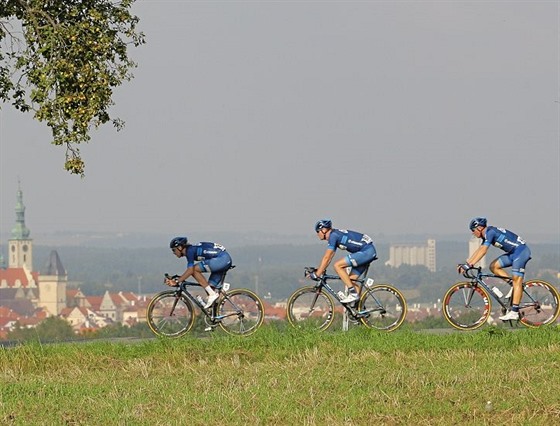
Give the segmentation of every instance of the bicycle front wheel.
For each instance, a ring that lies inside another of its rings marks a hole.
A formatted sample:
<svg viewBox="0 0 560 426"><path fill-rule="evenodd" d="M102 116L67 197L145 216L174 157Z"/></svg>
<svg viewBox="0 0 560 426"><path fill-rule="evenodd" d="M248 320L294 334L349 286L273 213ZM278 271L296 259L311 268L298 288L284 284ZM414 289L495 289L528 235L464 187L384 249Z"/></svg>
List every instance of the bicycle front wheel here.
<svg viewBox="0 0 560 426"><path fill-rule="evenodd" d="M194 311L192 303L183 295L174 290L169 290L157 294L150 302L147 308L147 321L149 326L153 333L159 336L176 338L184 335L192 328L194 321Z"/></svg>
<svg viewBox="0 0 560 426"><path fill-rule="evenodd" d="M262 325L264 318L264 307L262 302L256 294L246 289L237 289L226 292L228 293L219 300L217 310L217 319L220 319L219 326L227 333L233 335L242 335L244 336L252 334Z"/></svg>
<svg viewBox="0 0 560 426"><path fill-rule="evenodd" d="M384 284L380 284L369 288L361 297L358 307L358 313L361 317L361 322L367 327L379 330L387 331L391 331L395 330L403 324L407 311L407 305L404 297L399 290L390 285Z"/></svg>
<svg viewBox="0 0 560 426"><path fill-rule="evenodd" d="M455 328L461 330L473 330L479 328L487 321L491 311L491 304L490 297L485 289L470 282L459 282L450 287L444 297L442 307L444 318Z"/></svg>
<svg viewBox="0 0 560 426"><path fill-rule="evenodd" d="M334 302L331 296L313 286L308 286L299 289L292 294L287 303L287 315L289 323L296 328L302 329L325 330L332 324L334 317Z"/></svg>
<svg viewBox="0 0 560 426"><path fill-rule="evenodd" d="M547 325L555 322L559 315L559 293L552 285L547 282L540 280L530 280L524 283L523 297L519 310L521 315L520 320L525 326L534 328Z"/></svg>

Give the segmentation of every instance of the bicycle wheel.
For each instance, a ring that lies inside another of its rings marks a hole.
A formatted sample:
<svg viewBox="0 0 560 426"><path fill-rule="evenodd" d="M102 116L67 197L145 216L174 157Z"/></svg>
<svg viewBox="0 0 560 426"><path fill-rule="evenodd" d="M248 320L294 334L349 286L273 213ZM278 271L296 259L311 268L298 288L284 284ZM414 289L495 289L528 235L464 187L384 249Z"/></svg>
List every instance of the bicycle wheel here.
<svg viewBox="0 0 560 426"><path fill-rule="evenodd" d="M459 282L450 287L444 297L442 307L444 318L455 328L462 330L473 330L479 328L487 321L491 311L491 302L490 297L486 291L480 286L474 285L470 282Z"/></svg>
<svg viewBox="0 0 560 426"><path fill-rule="evenodd" d="M361 297L358 306L358 314L366 316L360 318L362 323L367 327L379 330L390 331L396 330L404 321L407 311L407 305L404 297L400 291L390 285L384 284L371 286Z"/></svg>
<svg viewBox="0 0 560 426"><path fill-rule="evenodd" d="M246 289L237 289L229 291L218 301L217 316L216 318L220 320L219 324L222 329L229 334L234 335L249 335L255 332L261 325L264 319L264 307L262 302L256 294Z"/></svg>
<svg viewBox="0 0 560 426"><path fill-rule="evenodd" d="M194 321L194 312L192 303L183 295L178 294L174 289L157 294L150 302L147 308L147 321L150 328L156 335L164 337L179 337L185 334L192 328Z"/></svg>
<svg viewBox="0 0 560 426"><path fill-rule="evenodd" d="M292 294L287 303L287 315L289 323L296 328L304 329L325 330L332 324L334 317L334 302L331 296L313 286L308 286L299 289Z"/></svg>
<svg viewBox="0 0 560 426"><path fill-rule="evenodd" d="M521 315L520 322L526 326L534 328L547 325L555 322L559 315L559 293L552 285L547 282L540 280L530 280L524 283L524 290L522 299L519 310Z"/></svg>

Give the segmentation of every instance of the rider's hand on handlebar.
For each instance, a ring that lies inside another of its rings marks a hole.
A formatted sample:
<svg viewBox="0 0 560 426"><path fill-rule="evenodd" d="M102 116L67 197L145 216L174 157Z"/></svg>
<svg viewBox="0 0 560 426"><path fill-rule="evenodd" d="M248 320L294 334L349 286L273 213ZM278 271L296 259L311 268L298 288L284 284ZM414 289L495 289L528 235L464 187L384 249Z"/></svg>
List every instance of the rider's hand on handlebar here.
<svg viewBox="0 0 560 426"><path fill-rule="evenodd" d="M317 276L316 271L313 271L308 274L308 278L309 278L314 281L319 281L320 279L318 275Z"/></svg>
<svg viewBox="0 0 560 426"><path fill-rule="evenodd" d="M166 278L164 282L167 285L171 287L176 287L178 284L178 280L176 276L174 277L172 277L166 276Z"/></svg>
<svg viewBox="0 0 560 426"><path fill-rule="evenodd" d="M469 263L465 263L463 264L459 264L457 268L457 272L460 274L465 272L472 268L474 266L467 264Z"/></svg>

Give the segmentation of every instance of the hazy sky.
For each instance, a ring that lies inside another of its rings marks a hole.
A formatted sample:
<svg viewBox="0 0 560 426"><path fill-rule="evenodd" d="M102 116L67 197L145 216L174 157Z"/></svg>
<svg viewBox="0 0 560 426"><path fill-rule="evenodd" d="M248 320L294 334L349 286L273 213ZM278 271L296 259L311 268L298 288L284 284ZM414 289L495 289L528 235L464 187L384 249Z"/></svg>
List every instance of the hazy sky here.
<svg viewBox="0 0 560 426"><path fill-rule="evenodd" d="M1 232L8 233L14 225L17 182L21 179L28 226L33 233L66 230L139 231L187 234L197 231L270 231L312 235L316 219L329 216L337 225L372 233L466 233L470 217L485 214L492 224L505 226L521 234L560 234L559 3L555 1L473 1L189 1L141 0L133 7L148 43L130 54L139 63L133 80L116 90L113 114L127 121L125 129L117 134L110 126L94 133L90 144L81 148L86 164L85 180L63 171L64 149L50 145L47 127L3 104L0 114Z"/></svg>

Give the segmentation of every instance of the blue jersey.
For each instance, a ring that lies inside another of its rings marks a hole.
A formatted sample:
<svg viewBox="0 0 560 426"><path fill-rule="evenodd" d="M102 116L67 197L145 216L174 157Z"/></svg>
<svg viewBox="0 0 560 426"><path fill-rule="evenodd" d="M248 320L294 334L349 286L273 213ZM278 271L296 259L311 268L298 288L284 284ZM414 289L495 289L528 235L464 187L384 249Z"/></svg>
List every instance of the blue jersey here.
<svg viewBox="0 0 560 426"><path fill-rule="evenodd" d="M482 244L488 246L492 245L501 249L507 253L511 253L517 249L521 247L525 247L526 245L525 241L520 237L516 234L510 231L503 228L499 228L491 226L486 227L486 233L484 238Z"/></svg>
<svg viewBox="0 0 560 426"><path fill-rule="evenodd" d="M195 261L202 261L214 258L226 253L226 249L222 245L210 242L200 242L200 243L193 245L188 246L186 253L187 262L187 266L190 267L194 265Z"/></svg>
<svg viewBox="0 0 560 426"><path fill-rule="evenodd" d="M373 241L369 236L355 231L345 230L341 230L333 228L328 239L328 248L334 251L338 248L353 253L359 252L369 245L373 246Z"/></svg>

